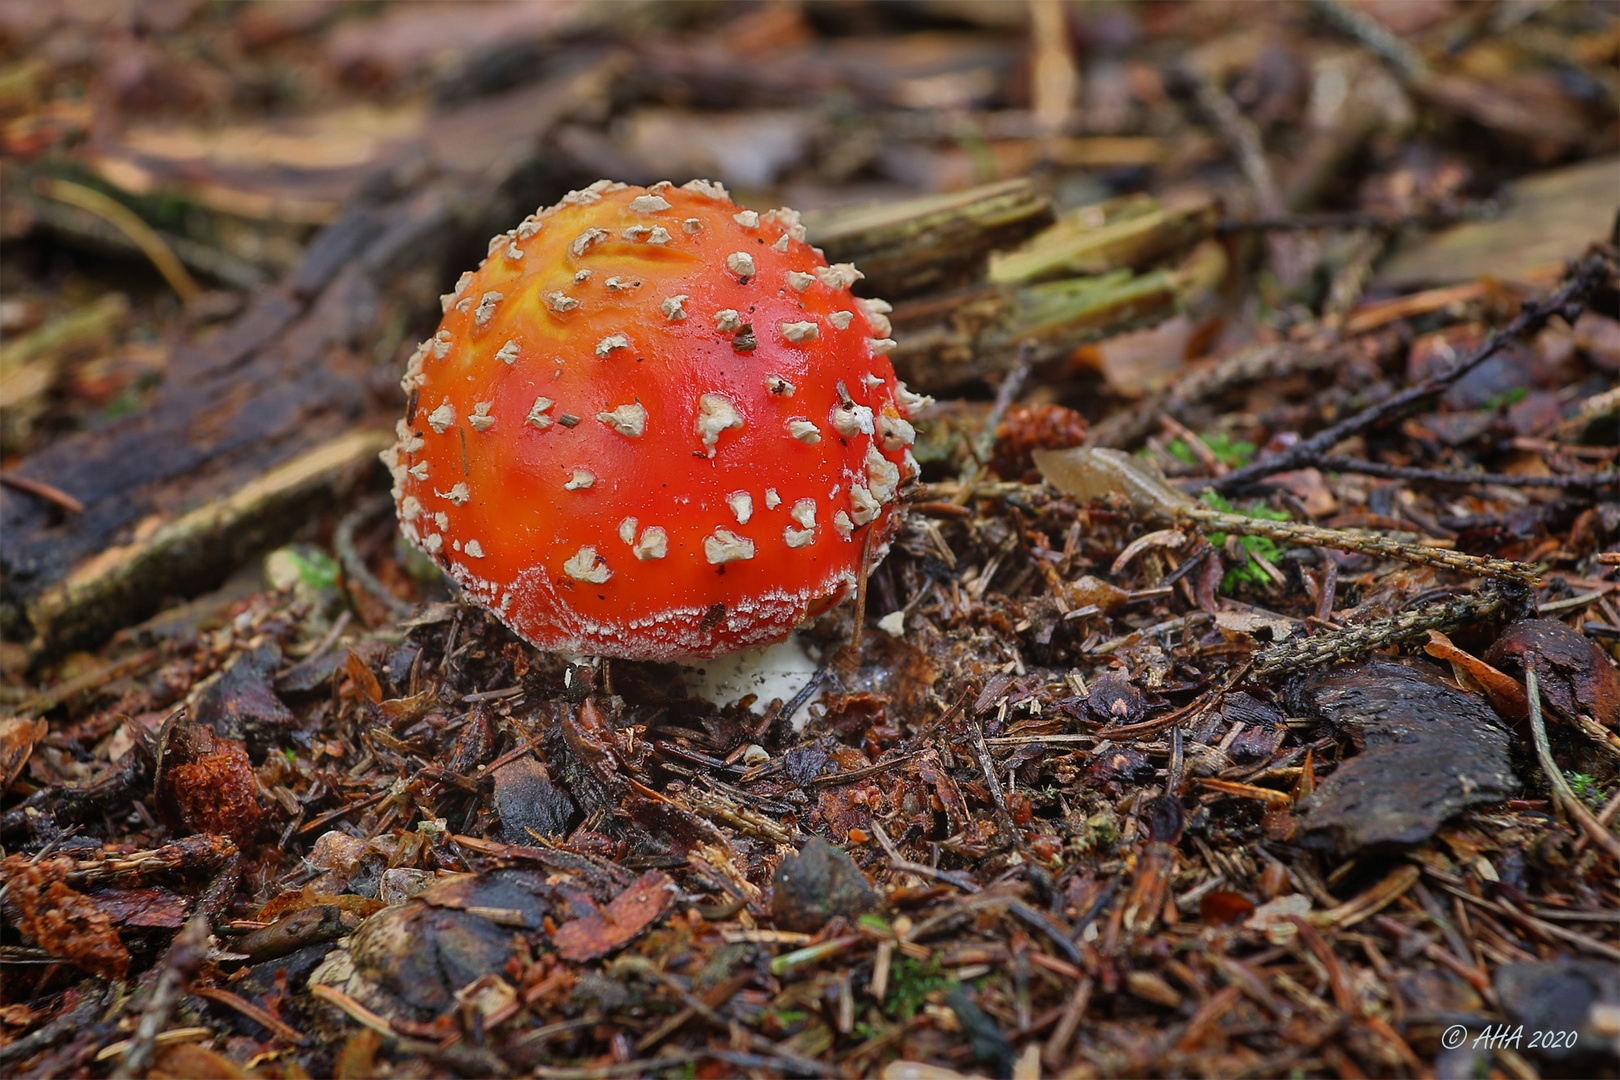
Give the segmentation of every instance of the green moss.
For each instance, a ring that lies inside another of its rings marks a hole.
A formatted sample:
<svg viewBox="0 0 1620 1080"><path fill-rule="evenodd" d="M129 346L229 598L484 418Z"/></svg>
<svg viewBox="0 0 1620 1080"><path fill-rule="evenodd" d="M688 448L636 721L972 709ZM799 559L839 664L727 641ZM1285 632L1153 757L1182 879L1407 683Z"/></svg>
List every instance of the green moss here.
<svg viewBox="0 0 1620 1080"><path fill-rule="evenodd" d="M937 956L931 956L926 965L903 956L895 958L891 968L888 993L883 1004L883 1010L889 1017L903 1022L909 1020L922 1006L930 993L946 989L953 981L942 971Z"/></svg>
<svg viewBox="0 0 1620 1080"><path fill-rule="evenodd" d="M1256 449L1254 444L1245 440L1234 439L1226 433L1217 431L1201 436L1201 440L1221 463L1230 467L1238 467L1251 461ZM1180 439L1174 439L1164 448L1173 456L1187 465L1198 465L1198 459L1186 442Z"/></svg>
<svg viewBox="0 0 1620 1080"><path fill-rule="evenodd" d="M1582 802L1595 809L1602 807L1607 801L1603 791L1592 775L1581 773L1574 773L1567 776L1567 781L1572 791Z"/></svg>
<svg viewBox="0 0 1620 1080"><path fill-rule="evenodd" d="M1290 520L1286 513L1272 509L1261 502L1254 502L1246 509L1237 508L1228 500L1213 491L1204 491L1200 497L1205 504L1216 510L1253 518L1278 521ZM1271 582L1269 576L1251 561L1227 570L1221 586L1223 592L1231 593L1244 584L1261 587ZM1245 536L1240 539L1241 546L1248 554L1257 554L1273 564L1282 556L1282 550L1274 540L1262 537ZM1224 531L1208 534L1209 543L1219 548L1226 544L1227 535Z"/></svg>

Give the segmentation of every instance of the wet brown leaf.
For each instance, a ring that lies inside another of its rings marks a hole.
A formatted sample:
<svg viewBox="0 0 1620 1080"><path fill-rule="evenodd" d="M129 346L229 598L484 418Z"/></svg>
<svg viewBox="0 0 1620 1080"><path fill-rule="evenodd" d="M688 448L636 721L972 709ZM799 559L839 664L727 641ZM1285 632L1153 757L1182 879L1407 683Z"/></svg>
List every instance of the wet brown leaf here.
<svg viewBox="0 0 1620 1080"><path fill-rule="evenodd" d="M0 717L0 797L5 794L31 755L35 746L48 732L50 726L43 718L32 720L21 717Z"/></svg>
<svg viewBox="0 0 1620 1080"><path fill-rule="evenodd" d="M1566 717L1587 714L1610 728L1620 726L1620 674L1611 660L1597 644L1562 622L1550 618L1518 621L1506 629L1486 654L1486 661L1514 675L1521 675L1527 663L1535 665L1544 697Z"/></svg>
<svg viewBox="0 0 1620 1080"><path fill-rule="evenodd" d="M646 874L612 900L607 907L563 924L551 935L561 957L574 962L582 962L602 957L619 949L660 919L673 905L676 892L675 884L665 873L653 871Z"/></svg>

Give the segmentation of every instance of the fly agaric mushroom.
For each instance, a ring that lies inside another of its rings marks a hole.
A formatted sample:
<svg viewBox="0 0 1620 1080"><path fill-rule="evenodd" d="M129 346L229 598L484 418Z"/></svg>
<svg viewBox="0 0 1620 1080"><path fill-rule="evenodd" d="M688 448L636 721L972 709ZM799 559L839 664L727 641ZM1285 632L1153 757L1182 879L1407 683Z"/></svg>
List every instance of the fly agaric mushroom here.
<svg viewBox="0 0 1620 1080"><path fill-rule="evenodd" d="M410 401L394 447L385 453L403 533L519 635L542 649L644 660L705 658L776 641L852 592L866 560L881 560L896 527L896 496L917 474L910 417L921 400L898 383L889 360L887 303L854 297L849 287L862 276L851 264L828 265L791 210L745 211L715 182L640 188L601 180L493 238L485 261L445 296L442 326L413 354L402 384Z"/></svg>

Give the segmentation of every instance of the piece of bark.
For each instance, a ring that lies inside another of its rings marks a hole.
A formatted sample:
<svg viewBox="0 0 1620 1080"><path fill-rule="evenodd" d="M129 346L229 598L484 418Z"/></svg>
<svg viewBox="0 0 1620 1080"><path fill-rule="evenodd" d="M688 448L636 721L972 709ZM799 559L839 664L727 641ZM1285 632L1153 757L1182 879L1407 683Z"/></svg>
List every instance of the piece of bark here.
<svg viewBox="0 0 1620 1080"><path fill-rule="evenodd" d="M979 287L943 295L931 295L898 305L892 316L899 345L890 356L899 377L915 387L938 393L995 372L1005 372L1023 352L1030 363L1039 364L1064 359L1078 346L1163 321L1180 311L1181 273L1159 269L1139 276L1123 270L1096 277L1063 279L1020 288Z"/></svg>
<svg viewBox="0 0 1620 1080"><path fill-rule="evenodd" d="M1495 803L1511 796L1518 786L1509 757L1510 735L1482 697L1456 688L1423 664L1376 658L1312 675L1289 689L1290 712L1317 716L1351 736L1361 751L1317 784L1316 791L1299 802L1297 810L1307 845L1330 848L1346 856L1370 847L1418 843L1433 835L1445 819L1473 806Z"/></svg>
<svg viewBox="0 0 1620 1080"><path fill-rule="evenodd" d="M832 210L805 215L811 242L823 248L830 262L853 261L867 277L860 292L890 300L962 284L977 276L993 250L1013 246L1051 221L1050 200L1026 180L1012 180L941 196L929 196L883 205Z"/></svg>
<svg viewBox="0 0 1620 1080"><path fill-rule="evenodd" d="M376 454L392 440L390 432L366 429L338 436L242 484L237 490L208 501L129 544L115 545L86 559L28 605L28 620L36 634L34 645L37 655L88 643L145 616L168 594L204 587L224 578L246 558L294 532L315 511L335 501L371 470Z"/></svg>

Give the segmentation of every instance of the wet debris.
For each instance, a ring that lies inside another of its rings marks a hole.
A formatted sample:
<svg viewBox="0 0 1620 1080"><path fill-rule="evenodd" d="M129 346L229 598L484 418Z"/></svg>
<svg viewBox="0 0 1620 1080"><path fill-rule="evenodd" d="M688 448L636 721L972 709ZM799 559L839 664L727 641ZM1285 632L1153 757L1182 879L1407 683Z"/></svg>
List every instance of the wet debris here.
<svg viewBox="0 0 1620 1080"><path fill-rule="evenodd" d="M553 783L544 764L531 757L522 757L492 771L494 807L500 815L503 834L508 843L529 844L542 839L559 839L567 835L580 816L577 806L569 795Z"/></svg>
<svg viewBox="0 0 1620 1080"><path fill-rule="evenodd" d="M677 890L673 881L664 873L652 870L618 895L604 909L588 910L580 916L580 904L595 907L582 898L573 905L576 917L558 927L550 936L562 958L574 962L593 960L619 950L663 917L675 903Z"/></svg>
<svg viewBox="0 0 1620 1080"><path fill-rule="evenodd" d="M1503 965L1496 972L1492 984L1509 1018L1529 1033L1545 1033L1540 1039L1530 1038L1523 1043L1529 1056L1552 1062L1599 1058L1620 1052L1620 969L1612 962L1566 956L1539 962L1525 961Z"/></svg>
<svg viewBox="0 0 1620 1080"><path fill-rule="evenodd" d="M1563 720L1585 715L1612 729L1620 726L1620 672L1598 644L1561 621L1549 619L1528 619L1509 624L1485 654L1484 661L1512 675L1521 677L1526 664L1534 664L1545 701Z"/></svg>
<svg viewBox="0 0 1620 1080"><path fill-rule="evenodd" d="M819 930L832 918L841 917L852 922L861 915L878 908L882 902L862 872L845 853L814 835L797 854L784 859L772 878L772 914L776 923L784 929L812 933Z"/></svg>
<svg viewBox="0 0 1620 1080"><path fill-rule="evenodd" d="M212 728L222 738L252 745L261 752L280 741L297 719L278 696L273 685L273 677L283 660L281 648L273 641L236 656L225 667L218 678L199 695L195 708L196 723Z"/></svg>
<svg viewBox="0 0 1620 1080"><path fill-rule="evenodd" d="M36 744L49 732L49 724L43 719L31 719L20 717L0 717L0 795L4 795L27 762Z"/></svg>
<svg viewBox="0 0 1620 1080"><path fill-rule="evenodd" d="M1085 707L1090 719L1101 726L1128 725L1140 722L1145 714L1146 706L1145 694L1126 675L1111 671L1095 680L1085 701Z"/></svg>
<svg viewBox="0 0 1620 1080"><path fill-rule="evenodd" d="M554 891L540 875L518 870L498 870L484 875L469 875L436 885L402 904L384 909L366 919L354 932L347 948L333 953L309 979L313 983L333 986L384 1015L427 1021L453 1007L459 990L483 976L500 972L514 952L514 931L537 930L552 910Z"/></svg>
<svg viewBox="0 0 1620 1080"><path fill-rule="evenodd" d="M1289 690L1290 710L1319 718L1350 737L1359 749L1295 807L1306 842L1347 854L1388 844L1416 844L1433 835L1444 821L1469 807L1497 803L1512 796L1519 786L1509 759L1511 736L1482 697L1458 689L1422 663L1374 659L1312 675Z"/></svg>

